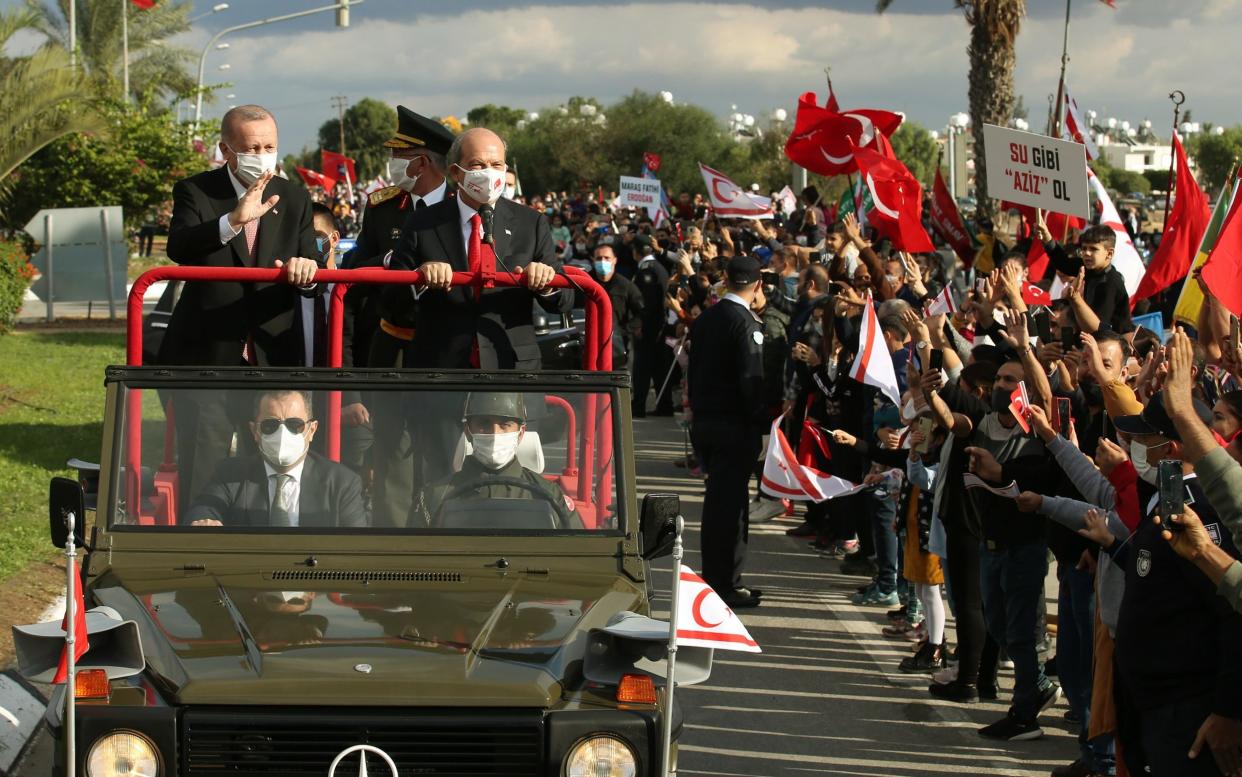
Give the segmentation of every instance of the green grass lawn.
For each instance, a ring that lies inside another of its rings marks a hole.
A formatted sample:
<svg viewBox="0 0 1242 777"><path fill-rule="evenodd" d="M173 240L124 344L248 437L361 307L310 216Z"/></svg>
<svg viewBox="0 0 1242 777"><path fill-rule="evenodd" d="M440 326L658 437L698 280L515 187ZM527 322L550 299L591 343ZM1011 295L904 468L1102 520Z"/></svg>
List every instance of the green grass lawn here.
<svg viewBox="0 0 1242 777"><path fill-rule="evenodd" d="M69 331L19 329L0 338L0 535L4 552L0 554L0 584L35 560L53 555L48 533L47 504L48 481L54 475L73 475L63 464L74 455L95 462L100 457L105 365L124 363L124 332L119 330Z"/></svg>

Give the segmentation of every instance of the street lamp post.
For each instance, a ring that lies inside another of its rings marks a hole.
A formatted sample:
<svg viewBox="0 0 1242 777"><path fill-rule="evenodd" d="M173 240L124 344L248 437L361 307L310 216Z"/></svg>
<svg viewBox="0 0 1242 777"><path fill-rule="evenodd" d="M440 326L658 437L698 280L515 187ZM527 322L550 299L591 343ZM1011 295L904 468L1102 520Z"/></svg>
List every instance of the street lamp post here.
<svg viewBox="0 0 1242 777"><path fill-rule="evenodd" d="M200 55L194 124L194 132L197 132L201 120L202 108L202 96L206 55L211 49L224 35L273 23L302 17L326 11L338 11L338 26L348 27L348 9L353 5L359 5L366 0L339 0L335 4L293 13L276 16L225 28L218 32L207 42Z"/></svg>

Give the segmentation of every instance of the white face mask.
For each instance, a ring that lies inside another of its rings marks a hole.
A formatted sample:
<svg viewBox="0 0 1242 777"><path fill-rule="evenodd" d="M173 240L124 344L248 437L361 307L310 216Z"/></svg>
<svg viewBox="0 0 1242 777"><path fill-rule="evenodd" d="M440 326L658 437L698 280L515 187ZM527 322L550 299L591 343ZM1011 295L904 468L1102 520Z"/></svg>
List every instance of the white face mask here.
<svg viewBox="0 0 1242 777"><path fill-rule="evenodd" d="M301 434L295 434L282 424L276 431L269 435L261 435L259 445L261 454L268 463L275 467L286 468L293 466L305 456L308 448L308 442L305 436Z"/></svg>
<svg viewBox="0 0 1242 777"><path fill-rule="evenodd" d="M516 185L507 185L504 187L503 196L504 198L512 200L516 195Z"/></svg>
<svg viewBox="0 0 1242 777"><path fill-rule="evenodd" d="M391 158L388 162L388 178L393 181L393 185L397 186L408 192L412 192L413 189L419 176L409 176L406 171L412 160L397 158Z"/></svg>
<svg viewBox="0 0 1242 777"><path fill-rule="evenodd" d="M471 440L473 451L473 455L486 469L497 470L507 465L515 458L521 432L515 432L495 434L473 434Z"/></svg>
<svg viewBox="0 0 1242 777"><path fill-rule="evenodd" d="M1131 461L1139 478L1151 484L1156 485L1158 478L1158 473L1157 469L1150 466L1147 461L1147 446L1136 440L1132 440L1130 444L1130 453Z"/></svg>
<svg viewBox="0 0 1242 777"><path fill-rule="evenodd" d="M272 152L255 154L234 152L237 162L237 167L235 174L240 181L248 186L253 183L266 172L276 168L278 157L278 152Z"/></svg>
<svg viewBox="0 0 1242 777"><path fill-rule="evenodd" d="M454 165L465 174L460 184L463 191L472 199L481 203L493 204L504 194L506 170L502 169L486 168L479 170L468 170L458 165Z"/></svg>

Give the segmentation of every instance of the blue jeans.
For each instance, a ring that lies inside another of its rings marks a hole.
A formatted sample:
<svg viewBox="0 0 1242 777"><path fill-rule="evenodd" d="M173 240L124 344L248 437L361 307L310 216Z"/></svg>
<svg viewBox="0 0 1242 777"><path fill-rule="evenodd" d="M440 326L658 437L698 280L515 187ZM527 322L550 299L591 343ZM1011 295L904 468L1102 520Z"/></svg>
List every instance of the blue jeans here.
<svg viewBox="0 0 1242 777"><path fill-rule="evenodd" d="M867 509L871 519L871 525L875 546L877 573L875 583L879 591L886 594L896 590L897 584L898 542L895 526L897 506L893 495L889 488L881 487L863 492Z"/></svg>
<svg viewBox="0 0 1242 777"><path fill-rule="evenodd" d="M1037 654L1035 634L1038 620L1038 601L1044 594L1044 580L1048 570L1046 542L1040 540L997 550L989 550L985 542L980 551L980 581L985 622L989 633L998 644L1004 647L1014 664L1015 686L1011 714L1022 721L1034 721L1039 711L1039 694L1050 685Z"/></svg>
<svg viewBox="0 0 1242 777"><path fill-rule="evenodd" d="M1065 565L1058 565L1059 590L1058 595L1058 626L1056 648L1058 675L1071 710L1082 721L1079 735L1080 759L1096 773L1110 775L1115 773L1115 756L1112 736L1102 736L1094 740L1088 740L1092 686L1095 609L1094 574L1087 570L1081 570Z"/></svg>

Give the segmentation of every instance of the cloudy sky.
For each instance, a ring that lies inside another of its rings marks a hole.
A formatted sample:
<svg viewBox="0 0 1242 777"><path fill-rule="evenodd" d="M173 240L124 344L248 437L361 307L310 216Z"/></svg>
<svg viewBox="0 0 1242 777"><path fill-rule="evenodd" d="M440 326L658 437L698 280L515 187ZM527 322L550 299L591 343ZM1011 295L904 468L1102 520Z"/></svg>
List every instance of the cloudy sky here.
<svg viewBox="0 0 1242 777"><path fill-rule="evenodd" d="M607 104L636 89L672 92L676 100L700 105L724 117L733 105L762 119L781 106L791 112L801 91L824 89L823 68L829 65L842 106L895 108L930 128L942 127L950 114L965 109L968 27L950 0L897 0L888 14L876 16L872 0L770 0L766 2L524 2L505 0L368 0L353 9L350 29L336 29L330 12L228 35L229 49L207 56L207 82L231 81L234 100L220 99L207 113L218 117L230 102L257 102L272 108L281 124L282 146L291 150L314 142L318 125L333 114L330 97L343 94L352 101L369 96L429 114L463 116L472 106L490 102L539 111L575 95L594 95ZM1242 0L1116 0L1116 11L1096 0L1073 0L1069 81L1080 106L1136 123L1147 117L1164 133L1171 119L1168 92L1182 88L1196 120L1232 124L1242 121L1242 82L1237 79L1237 41L1242 38ZM1017 87L1040 126L1057 79L1065 5L1061 0L1029 0L1030 14L1019 37ZM198 52L211 34L227 26L328 4L331 0L231 0L229 9L201 19L184 43ZM196 12L209 11L213 2L195 0Z"/></svg>

